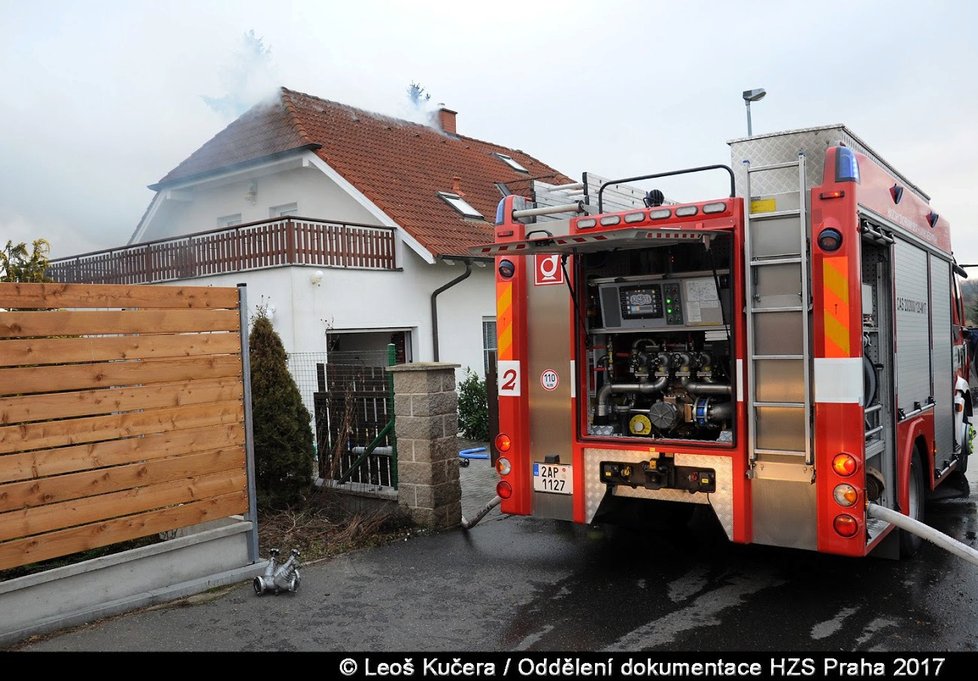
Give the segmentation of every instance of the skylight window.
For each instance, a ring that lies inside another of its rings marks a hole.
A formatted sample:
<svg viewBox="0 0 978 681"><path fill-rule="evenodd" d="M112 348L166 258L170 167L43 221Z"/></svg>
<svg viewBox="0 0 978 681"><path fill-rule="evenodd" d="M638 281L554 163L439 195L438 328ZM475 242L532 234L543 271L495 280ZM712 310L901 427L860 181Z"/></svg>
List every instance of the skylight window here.
<svg viewBox="0 0 978 681"><path fill-rule="evenodd" d="M529 171L513 158L507 155L498 152L494 152L495 157L496 156L510 167L516 171L524 173L528 173Z"/></svg>
<svg viewBox="0 0 978 681"><path fill-rule="evenodd" d="M481 214L457 194L445 192L438 192L438 196L457 211L466 217L477 219L485 219Z"/></svg>

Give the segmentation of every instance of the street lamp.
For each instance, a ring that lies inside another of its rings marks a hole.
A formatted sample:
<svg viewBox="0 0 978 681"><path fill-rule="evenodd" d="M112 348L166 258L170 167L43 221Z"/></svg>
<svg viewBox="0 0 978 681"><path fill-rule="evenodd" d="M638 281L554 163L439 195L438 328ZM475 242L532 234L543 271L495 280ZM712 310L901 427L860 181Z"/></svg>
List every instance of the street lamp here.
<svg viewBox="0 0 978 681"><path fill-rule="evenodd" d="M748 90L743 92L743 98L745 102L747 114L748 137L752 137L752 127L750 106L751 102L755 102L761 100L766 94L766 90L762 88Z"/></svg>

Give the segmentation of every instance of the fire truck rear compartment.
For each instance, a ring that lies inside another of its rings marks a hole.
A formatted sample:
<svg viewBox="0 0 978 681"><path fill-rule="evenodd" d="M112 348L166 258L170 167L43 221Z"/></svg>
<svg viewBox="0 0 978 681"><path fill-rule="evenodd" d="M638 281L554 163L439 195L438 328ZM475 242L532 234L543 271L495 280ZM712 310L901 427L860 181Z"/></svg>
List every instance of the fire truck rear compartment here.
<svg viewBox="0 0 978 681"><path fill-rule="evenodd" d="M732 442L734 421L731 334L725 323L730 317L730 249L728 236L714 233L697 242L610 252L583 256L582 271L586 286L586 345L589 368L587 410L588 435L606 437Z"/></svg>

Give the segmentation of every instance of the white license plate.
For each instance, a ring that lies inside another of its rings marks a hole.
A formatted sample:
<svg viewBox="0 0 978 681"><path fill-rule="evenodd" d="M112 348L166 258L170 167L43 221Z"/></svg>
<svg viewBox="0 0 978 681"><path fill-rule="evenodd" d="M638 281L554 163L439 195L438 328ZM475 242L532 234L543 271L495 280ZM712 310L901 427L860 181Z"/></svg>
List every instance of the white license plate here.
<svg viewBox="0 0 978 681"><path fill-rule="evenodd" d="M533 483L535 491L563 494L571 494L573 486L572 467L568 465L533 463Z"/></svg>

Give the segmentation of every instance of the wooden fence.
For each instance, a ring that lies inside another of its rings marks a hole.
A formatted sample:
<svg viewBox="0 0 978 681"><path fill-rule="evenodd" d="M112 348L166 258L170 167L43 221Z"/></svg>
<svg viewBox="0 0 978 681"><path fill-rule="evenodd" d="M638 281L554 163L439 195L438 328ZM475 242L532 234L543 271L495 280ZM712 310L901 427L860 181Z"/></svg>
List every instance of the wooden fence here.
<svg viewBox="0 0 978 681"><path fill-rule="evenodd" d="M243 377L238 289L228 288L0 283L0 570L242 513L248 510Z"/></svg>
<svg viewBox="0 0 978 681"><path fill-rule="evenodd" d="M336 223L306 218L290 217L245 224L227 228L52 260L47 274L56 281L70 283L138 284L171 281L227 273L291 265L307 265L343 268L374 269L395 269L394 229L346 223Z"/></svg>

